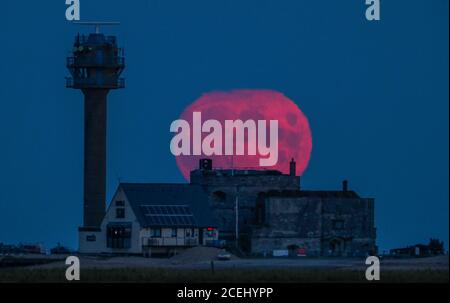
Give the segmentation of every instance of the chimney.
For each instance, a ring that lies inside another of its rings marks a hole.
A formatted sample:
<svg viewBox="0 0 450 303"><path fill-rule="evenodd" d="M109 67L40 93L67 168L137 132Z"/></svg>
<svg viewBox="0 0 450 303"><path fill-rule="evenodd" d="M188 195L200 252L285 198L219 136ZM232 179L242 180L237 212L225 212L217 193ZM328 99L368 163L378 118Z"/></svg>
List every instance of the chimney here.
<svg viewBox="0 0 450 303"><path fill-rule="evenodd" d="M199 162L199 169L202 170L212 170L212 159L200 159Z"/></svg>
<svg viewBox="0 0 450 303"><path fill-rule="evenodd" d="M348 190L348 182L349 181L345 180L342 182L342 190L343 192L347 192Z"/></svg>
<svg viewBox="0 0 450 303"><path fill-rule="evenodd" d="M292 157L290 164L290 176L296 176L296 163Z"/></svg>

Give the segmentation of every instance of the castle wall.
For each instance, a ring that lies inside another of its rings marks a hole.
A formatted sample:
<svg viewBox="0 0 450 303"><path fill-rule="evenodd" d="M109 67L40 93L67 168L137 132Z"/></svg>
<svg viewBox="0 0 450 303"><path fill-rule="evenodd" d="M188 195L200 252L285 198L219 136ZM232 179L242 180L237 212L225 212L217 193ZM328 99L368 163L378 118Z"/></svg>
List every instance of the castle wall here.
<svg viewBox="0 0 450 303"><path fill-rule="evenodd" d="M274 250L286 249L293 244L306 249L306 254L313 256L321 255L326 256L356 256L365 255L376 250L375 243L375 236L373 204L373 199L353 198L328 198L304 197L266 197L264 201L264 219L262 223L252 229L251 242L252 253L265 254Z"/></svg>
<svg viewBox="0 0 450 303"><path fill-rule="evenodd" d="M239 185L239 187L258 186L274 188L278 190L287 189L298 190L300 185L300 176L295 176L280 174L254 174L250 173L246 174L245 171L237 171L235 175L226 174L219 171L195 170L190 174L190 183L193 184L212 185L217 186L235 186Z"/></svg>
<svg viewBox="0 0 450 303"><path fill-rule="evenodd" d="M245 174L245 171L240 171L235 175L230 175L222 174L218 171L196 170L191 173L191 184L202 184L209 195L209 205L213 208L214 221L217 222L219 230L221 230L221 238L226 239L234 238L235 232L236 217L235 213L236 197L238 198L239 210L239 226L240 232L246 232L255 219L255 204L259 193L274 190L298 190L300 183L300 177L287 175L269 175L259 174L255 175L249 174Z"/></svg>

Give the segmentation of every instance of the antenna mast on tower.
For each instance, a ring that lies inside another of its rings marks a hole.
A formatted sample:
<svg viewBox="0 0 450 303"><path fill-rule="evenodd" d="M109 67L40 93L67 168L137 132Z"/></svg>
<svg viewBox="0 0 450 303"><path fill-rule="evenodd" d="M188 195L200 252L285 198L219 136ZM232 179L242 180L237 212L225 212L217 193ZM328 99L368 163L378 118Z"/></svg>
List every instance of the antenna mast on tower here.
<svg viewBox="0 0 450 303"><path fill-rule="evenodd" d="M96 34L100 34L100 26L111 26L120 25L120 22L114 22L96 21L76 21L72 23L74 24L83 25L93 25L95 28L95 32Z"/></svg>

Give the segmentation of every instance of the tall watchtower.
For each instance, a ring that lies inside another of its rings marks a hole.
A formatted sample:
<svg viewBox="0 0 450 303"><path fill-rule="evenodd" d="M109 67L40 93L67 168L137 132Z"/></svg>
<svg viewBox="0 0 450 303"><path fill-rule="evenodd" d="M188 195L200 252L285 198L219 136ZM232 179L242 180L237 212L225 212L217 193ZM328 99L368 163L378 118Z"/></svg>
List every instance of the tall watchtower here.
<svg viewBox="0 0 450 303"><path fill-rule="evenodd" d="M110 22L94 23L80 22L78 24L95 25L95 32L87 36L78 34L75 39L72 55L67 58L67 66L72 77L66 77L66 87L82 90L84 97L84 206L83 227L79 230L93 230L98 229L105 214L106 168L106 137L107 115L107 96L110 90L124 88L124 79L120 77L125 65L122 49L118 47L116 37L103 35L99 29L100 25L114 25L118 23Z"/></svg>

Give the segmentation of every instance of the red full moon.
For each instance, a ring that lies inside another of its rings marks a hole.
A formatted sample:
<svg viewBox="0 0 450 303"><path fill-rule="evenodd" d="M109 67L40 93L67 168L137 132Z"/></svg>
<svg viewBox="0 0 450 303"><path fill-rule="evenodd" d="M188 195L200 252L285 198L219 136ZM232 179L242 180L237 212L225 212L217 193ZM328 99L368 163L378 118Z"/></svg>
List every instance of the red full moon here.
<svg viewBox="0 0 450 303"><path fill-rule="evenodd" d="M301 176L307 167L312 149L312 137L308 120L297 105L291 100L279 92L271 90L235 90L231 91L215 91L204 94L185 109L180 118L188 122L192 126L193 112L201 112L202 122L211 119L217 120L224 126L226 120L240 120L244 121L251 120L266 120L268 134L269 120L278 120L278 160L275 166L260 167L259 162L260 158L267 158L259 154L258 149L256 155L247 155L247 133L245 137L245 154L232 156L226 155L214 155L210 156L200 155L184 155L176 156L176 162L185 179L189 181L190 177L190 171L197 169L201 158L210 158L213 162L213 168L226 169L243 169L278 170L286 174L289 173L289 163L292 158L297 162L296 174ZM203 133L202 138L208 135Z"/></svg>

